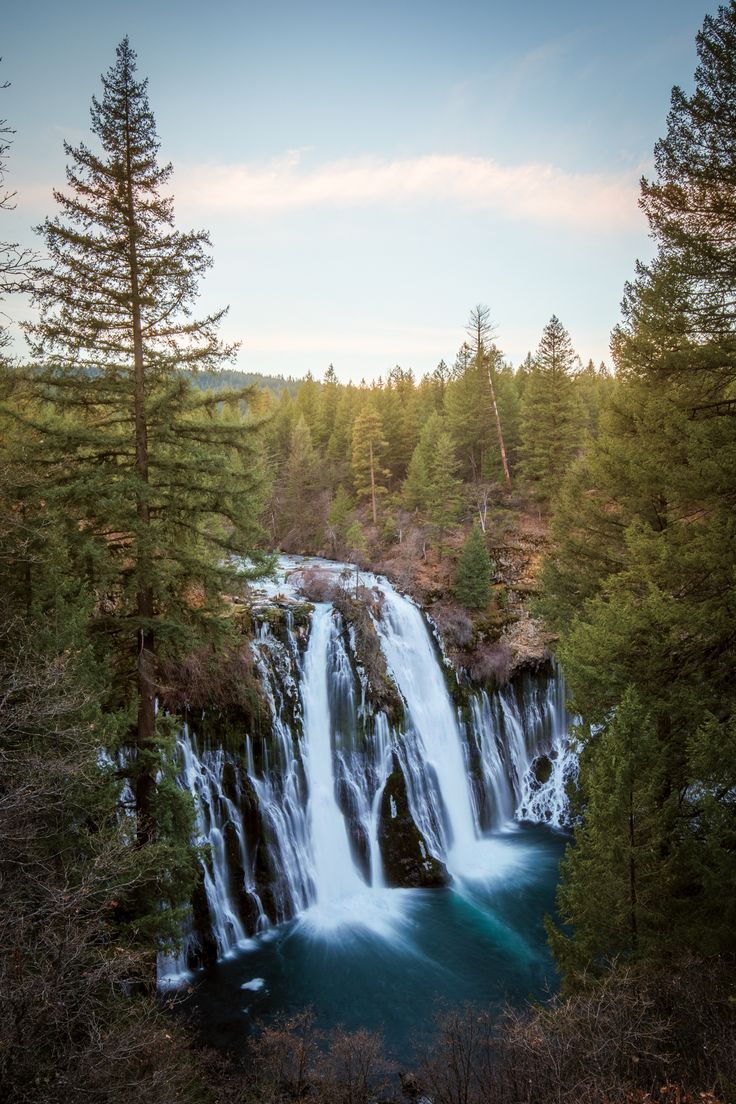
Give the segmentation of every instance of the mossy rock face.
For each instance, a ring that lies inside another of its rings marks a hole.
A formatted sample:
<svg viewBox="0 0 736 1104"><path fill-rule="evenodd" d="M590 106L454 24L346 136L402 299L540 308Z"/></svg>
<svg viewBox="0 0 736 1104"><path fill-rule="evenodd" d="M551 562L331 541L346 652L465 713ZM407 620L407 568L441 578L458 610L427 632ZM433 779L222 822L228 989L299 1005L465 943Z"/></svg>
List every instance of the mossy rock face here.
<svg viewBox="0 0 736 1104"><path fill-rule="evenodd" d="M354 792L348 780L343 777L338 777L336 784L336 800L345 818L348 837L352 856L367 883L370 881L370 842L368 834L360 818L359 811L356 805Z"/></svg>
<svg viewBox="0 0 736 1104"><path fill-rule="evenodd" d="M446 867L430 853L425 841L411 815L408 803L405 779L400 767L395 763L393 771L386 783L381 801L378 837L386 882L391 887L422 888L446 886L450 880Z"/></svg>
<svg viewBox="0 0 736 1104"><path fill-rule="evenodd" d="M203 966L213 965L217 960L217 944L212 932L212 924L204 884L204 877L200 873L192 898L192 918L196 942L189 947L187 966L191 969Z"/></svg>
<svg viewBox="0 0 736 1104"><path fill-rule="evenodd" d="M532 770L537 783L540 787L548 782L552 773L552 763L549 755L541 755L533 762Z"/></svg>

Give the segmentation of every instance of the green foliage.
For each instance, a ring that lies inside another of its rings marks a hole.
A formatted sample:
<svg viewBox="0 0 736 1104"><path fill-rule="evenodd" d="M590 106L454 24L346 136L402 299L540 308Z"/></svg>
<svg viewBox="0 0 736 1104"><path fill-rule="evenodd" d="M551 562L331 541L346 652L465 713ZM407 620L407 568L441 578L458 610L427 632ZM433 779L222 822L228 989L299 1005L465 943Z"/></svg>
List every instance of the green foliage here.
<svg viewBox="0 0 736 1104"><path fill-rule="evenodd" d="M312 435L303 413L294 426L291 435L289 454L282 474L277 501L277 532L282 548L301 550L308 549L320 544L322 532L321 518L314 507L314 497L321 484L318 454L312 442Z"/></svg>
<svg viewBox="0 0 736 1104"><path fill-rule="evenodd" d="M479 526L474 524L465 542L457 564L454 589L458 601L468 609L484 609L490 600L490 587L493 565L487 549L484 536Z"/></svg>
<svg viewBox="0 0 736 1104"><path fill-rule="evenodd" d="M569 335L557 317L553 316L543 332L533 368L526 382L521 405L521 424L520 471L526 481L540 498L549 499L557 490L579 446L582 421L573 373L577 360Z"/></svg>
<svg viewBox="0 0 736 1104"><path fill-rule="evenodd" d="M736 518L736 422L732 392L736 318L724 290L732 276L732 256L724 246L733 230L733 206L720 200L736 171L736 150L731 122L736 79L732 61L736 30L736 8L732 5L706 20L698 42L700 62L692 98L675 88L666 138L657 147L658 182L643 184L644 203L659 249L655 259L626 290L625 322L614 337L620 377L584 459L574 466L557 504L553 553L544 570L545 610L562 637L559 652L576 709L602 732L587 741L581 773L582 824L565 865L560 901L571 935L553 937L564 968L575 973L620 950L648 960L689 950L728 956L736 950L731 886L736 884L733 741L736 694L733 677L736 612Z"/></svg>
<svg viewBox="0 0 736 1104"><path fill-rule="evenodd" d="M373 405L367 405L358 416L354 425L352 437L352 472L356 493L359 498L367 498L371 503L373 522L377 521L377 500L388 492L383 480L389 473L387 468L382 464L387 447L380 415Z"/></svg>
<svg viewBox="0 0 736 1104"><path fill-rule="evenodd" d="M482 357L473 356L468 346L464 345L460 350L456 359L452 379L447 385L445 399L448 426L462 464L462 475L465 482L480 479L484 468L484 461L492 445L492 418L487 375Z"/></svg>
<svg viewBox="0 0 736 1104"><path fill-rule="evenodd" d="M195 862L190 848L191 808L175 784L171 725L155 709L157 662L179 658L203 641L223 644L231 634L231 619L222 595L262 569L263 555L253 551L262 534L258 521L265 481L258 453L257 427L243 417L242 403L251 393L197 390L183 370L212 369L230 354L215 333L222 311L198 320L190 314L199 276L209 265L206 234L173 231L172 200L164 195L172 168L157 165L158 140L144 82L135 80L135 56L126 39L118 48L116 63L103 79L104 95L91 109L96 148L68 146L68 188L55 196L62 212L41 227L49 260L34 270L34 293L41 319L27 328L35 363L26 371L5 372L2 421L13 429L5 459L3 497L23 524L10 526L3 535L11 571L10 602L28 618L57 601L51 582L73 603L87 596L86 633L109 677L99 696L110 716L125 716L111 751L124 763L133 798L130 811L139 864L151 874L137 879L125 906L135 937L152 953L157 941L173 939L178 927L165 903L187 899ZM233 557L251 554L253 569L242 573Z"/></svg>
<svg viewBox="0 0 736 1104"><path fill-rule="evenodd" d="M558 929L551 929L553 949L567 974L600 966L621 953L655 956L673 919L667 893L670 887L672 856L664 841L675 811L676 797L668 791L655 729L635 691L626 690L611 721L592 738L582 756L580 785L586 797L587 812L561 865L562 882L557 896L561 922L575 927L569 937Z"/></svg>

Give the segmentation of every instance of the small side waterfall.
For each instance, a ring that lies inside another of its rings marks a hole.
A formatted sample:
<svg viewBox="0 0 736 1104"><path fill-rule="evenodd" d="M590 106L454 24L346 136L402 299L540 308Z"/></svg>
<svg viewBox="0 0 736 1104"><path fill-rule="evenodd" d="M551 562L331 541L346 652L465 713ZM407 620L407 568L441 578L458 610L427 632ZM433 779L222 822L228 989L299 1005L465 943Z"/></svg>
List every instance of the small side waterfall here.
<svg viewBox="0 0 736 1104"><path fill-rule="evenodd" d="M256 934L316 906L334 908L335 903L391 885L431 885L474 868L487 835L523 819L561 827L566 817L566 785L576 768L561 676L555 670L525 674L497 693L465 687L453 702L452 683L420 610L382 578L364 574L363 581L373 597L370 619L398 708L377 707L354 628L344 619L344 604L321 601L313 606L307 630L295 631L292 610L297 593L287 584L268 594L252 649L262 695L271 720L266 735L247 732L226 747L210 747L195 734L196 722L180 736L181 783L191 791L196 801L198 842L205 845L201 891L182 957L162 965L163 975L178 976L193 962L223 957ZM337 586L340 565L327 567Z"/></svg>

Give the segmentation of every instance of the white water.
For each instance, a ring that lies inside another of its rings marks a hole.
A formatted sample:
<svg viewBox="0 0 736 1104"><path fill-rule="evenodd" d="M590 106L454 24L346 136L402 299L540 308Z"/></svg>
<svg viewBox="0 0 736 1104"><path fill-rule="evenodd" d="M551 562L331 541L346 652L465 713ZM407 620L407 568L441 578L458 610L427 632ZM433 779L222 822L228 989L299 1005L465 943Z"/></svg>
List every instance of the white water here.
<svg viewBox="0 0 736 1104"><path fill-rule="evenodd" d="M464 724L448 692L443 666L420 610L381 577L362 575L362 583L373 589L381 609L374 619L387 667L405 706L405 724L394 730L383 712L373 715L352 637L329 602L315 605L305 648L288 611L279 631L265 615L252 651L271 718L272 737L263 742L244 732L242 756L200 747L186 730L180 739L181 779L198 803L198 840L209 845L210 857L204 865L204 884L211 929L219 958L245 942L250 935L301 914L303 923L324 933L364 926L391 939L405 922L409 891L385 890L378 826L383 788L396 762L403 773L410 811L427 851L446 864L459 887L498 872L504 863L498 833L522 819L561 825L566 815L565 784L576 765L568 740L562 679L530 675L499 693L473 692ZM296 595L289 583L266 588L285 605ZM179 976L186 966L182 957L163 968L169 976ZM226 763L237 781L227 797L223 780ZM539 753L544 755L545 772L532 769ZM236 847L225 848L225 833L235 834ZM336 578L344 565L327 566ZM242 899L248 904L248 917L242 915Z"/></svg>
<svg viewBox="0 0 736 1104"><path fill-rule="evenodd" d="M408 738L406 763L409 774L412 812L424 822L417 825L429 841L434 837L432 821L438 814L443 831L436 842L438 853L448 856L452 851L460 862L476 838L469 783L468 766L464 758L460 731L441 667L438 662L425 621L416 606L382 580L383 608L377 626L388 667L405 702L416 739Z"/></svg>
<svg viewBox="0 0 736 1104"><path fill-rule="evenodd" d="M352 859L345 820L336 802L328 689L329 651L333 633L333 613L330 604L320 604L315 607L303 672L303 686L304 734L303 759L309 787L308 811L317 905L321 906L360 890L364 884Z"/></svg>

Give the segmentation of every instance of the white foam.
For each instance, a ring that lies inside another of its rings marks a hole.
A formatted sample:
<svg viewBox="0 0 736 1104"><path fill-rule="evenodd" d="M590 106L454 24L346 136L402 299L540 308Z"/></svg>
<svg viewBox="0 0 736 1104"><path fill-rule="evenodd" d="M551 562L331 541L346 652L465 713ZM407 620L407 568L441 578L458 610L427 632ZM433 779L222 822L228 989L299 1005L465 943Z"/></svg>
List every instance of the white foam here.
<svg viewBox="0 0 736 1104"><path fill-rule="evenodd" d="M265 979L257 977L241 984L241 990L259 991L265 989Z"/></svg>

